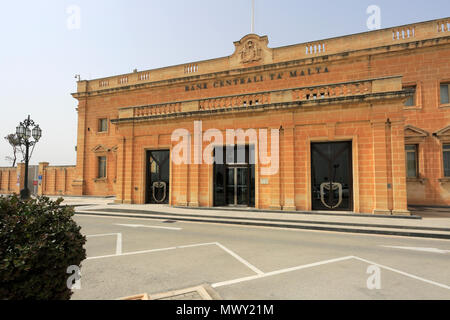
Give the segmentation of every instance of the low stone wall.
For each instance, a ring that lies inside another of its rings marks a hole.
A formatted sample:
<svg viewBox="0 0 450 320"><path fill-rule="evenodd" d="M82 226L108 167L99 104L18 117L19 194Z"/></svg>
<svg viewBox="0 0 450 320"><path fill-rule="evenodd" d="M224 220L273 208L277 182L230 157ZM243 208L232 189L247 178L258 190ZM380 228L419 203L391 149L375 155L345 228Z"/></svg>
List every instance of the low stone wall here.
<svg viewBox="0 0 450 320"><path fill-rule="evenodd" d="M76 166L51 166L47 163L39 163L39 175L42 179L39 180L38 195L73 195L73 188L72 184L74 179L75 170Z"/></svg>
<svg viewBox="0 0 450 320"><path fill-rule="evenodd" d="M54 196L63 195L67 196L74 195L73 186L72 187L76 166L51 166L47 163L40 163L38 173L39 177L38 182L38 195L49 195ZM19 194L24 187L24 177L25 165L21 163L16 167L0 167L0 194L6 195L9 194Z"/></svg>
<svg viewBox="0 0 450 320"><path fill-rule="evenodd" d="M20 191L20 186L16 185L18 184L18 168L16 167L10 167L8 168L4 167L0 167L0 194L8 194L19 193ZM20 181L20 176L19 179Z"/></svg>

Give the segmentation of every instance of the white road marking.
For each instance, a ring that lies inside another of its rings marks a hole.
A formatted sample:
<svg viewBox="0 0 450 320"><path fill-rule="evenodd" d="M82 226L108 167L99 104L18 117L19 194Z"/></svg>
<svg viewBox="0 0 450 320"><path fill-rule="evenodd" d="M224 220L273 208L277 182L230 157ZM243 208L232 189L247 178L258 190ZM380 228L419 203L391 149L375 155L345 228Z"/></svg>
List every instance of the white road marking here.
<svg viewBox="0 0 450 320"><path fill-rule="evenodd" d="M217 246L236 259L253 271L258 275L262 275L265 273L260 270L244 259L232 251L221 244L217 242L211 243L205 243L188 245L172 247L157 249L153 249L141 251L122 253L122 249L121 245L122 241L122 235L117 233L118 237L120 236L120 252L118 246L115 255L108 255L92 257L89 257L85 260L91 260L124 256L143 254L180 249L190 248L204 246L209 246L213 245ZM107 234L110 235L117 235L115 234ZM99 234L95 236L100 236Z"/></svg>
<svg viewBox="0 0 450 320"><path fill-rule="evenodd" d="M118 234L116 233L109 233L107 234L101 234L89 235L85 236L88 238L95 237L114 236L112 235L116 236Z"/></svg>
<svg viewBox="0 0 450 320"><path fill-rule="evenodd" d="M231 285L234 284L254 280L264 278L281 274L299 270L318 266L337 262L342 261L348 260L354 258L351 256L344 257L328 260L310 264L304 265L299 266L291 268L283 269L258 275L247 277L216 283L211 285L214 288Z"/></svg>
<svg viewBox="0 0 450 320"><path fill-rule="evenodd" d="M379 267L393 272L398 273L411 278L424 282L440 287L445 289L450 290L450 286L445 285L434 281L419 277L402 271L392 268L372 262L368 260L354 256L353 258L367 263L373 265L375 265Z"/></svg>
<svg viewBox="0 0 450 320"><path fill-rule="evenodd" d="M200 244L196 244L183 246L170 247L166 248L154 249L139 251L130 252L117 254L113 255L108 255L92 257L88 257L87 260L91 260L107 258L122 256L136 255L140 254L144 254L157 252L168 251L178 249L190 248L204 246L212 245L216 245L216 243L204 243Z"/></svg>
<svg viewBox="0 0 450 320"><path fill-rule="evenodd" d="M122 254L122 234L120 233L110 233L108 234L103 234L89 235L85 236L88 238L99 237L112 236L116 236L116 255L118 255Z"/></svg>
<svg viewBox="0 0 450 320"><path fill-rule="evenodd" d="M398 249L406 250L417 251L426 252L443 254L450 253L450 250L445 250L434 248L415 247L411 247L393 246L382 246L382 247Z"/></svg>
<svg viewBox="0 0 450 320"><path fill-rule="evenodd" d="M361 261L405 276L417 280L440 287L445 289L450 290L450 286L433 281L386 266L374 262L355 256L349 256L298 266L265 273L260 270L241 257L218 242L208 243L204 243L188 245L148 250L124 253L122 253L122 233L111 233L107 234L87 235L87 238L117 235L116 246L116 255L107 255L87 258L87 260L91 260L124 256L150 253L181 249L213 245L217 246L229 254L249 268L257 274L253 276L246 277L220 282L210 285L214 288L220 287L253 280L269 277L300 270L333 263L353 259ZM433 248L404 247L392 246L384 246L384 247L440 253L446 253L450 251ZM133 226L139 227L142 225L134 225Z"/></svg>
<svg viewBox="0 0 450 320"><path fill-rule="evenodd" d="M218 246L235 258L242 263L259 275L261 275L265 273L263 272L257 268L241 257L235 253L219 243L214 243Z"/></svg>
<svg viewBox="0 0 450 320"><path fill-rule="evenodd" d="M85 260L93 260L107 258L123 256L135 255L139 254L143 254L157 252L173 250L177 249L177 247L168 247L170 248L154 249L149 250L132 252L117 254L113 255L109 255L92 257L89 257Z"/></svg>
<svg viewBox="0 0 450 320"><path fill-rule="evenodd" d="M215 245L215 243L204 243L202 244L195 244L191 245L179 246L178 248L182 249L185 248L199 247L202 246Z"/></svg>
<svg viewBox="0 0 450 320"><path fill-rule="evenodd" d="M161 229L172 230L176 230L178 231L183 229L181 228L171 227L153 226L137 224L116 224L114 225L121 226L135 228L150 228Z"/></svg>
<svg viewBox="0 0 450 320"><path fill-rule="evenodd" d="M365 259L354 256L345 257L329 260L319 262L295 267L286 269L283 269L258 275L230 280L212 284L211 286L214 288L225 286L248 281L259 279L299 270L318 266L347 260L354 259L367 263L371 265L375 265L379 267L411 278L434 285L445 289L450 290L450 287L446 285L430 280L407 273L399 270L375 263Z"/></svg>

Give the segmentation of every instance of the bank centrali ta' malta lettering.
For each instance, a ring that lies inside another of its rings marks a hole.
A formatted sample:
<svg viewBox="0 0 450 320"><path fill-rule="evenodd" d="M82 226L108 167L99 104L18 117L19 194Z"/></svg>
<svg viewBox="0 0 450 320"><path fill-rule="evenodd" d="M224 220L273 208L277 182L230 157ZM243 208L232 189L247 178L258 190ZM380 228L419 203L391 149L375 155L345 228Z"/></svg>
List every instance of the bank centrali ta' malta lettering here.
<svg viewBox="0 0 450 320"><path fill-rule="evenodd" d="M328 73L330 69L326 66L320 67L309 68L298 70L293 70L286 73L285 72L277 73L271 73L267 75L260 75L248 77L243 77L226 80L219 80L208 83L208 82L201 83L193 85L185 86L185 91L203 90L205 89L226 87L230 86L245 85L258 82L279 80L287 78L305 77L310 75L324 73Z"/></svg>

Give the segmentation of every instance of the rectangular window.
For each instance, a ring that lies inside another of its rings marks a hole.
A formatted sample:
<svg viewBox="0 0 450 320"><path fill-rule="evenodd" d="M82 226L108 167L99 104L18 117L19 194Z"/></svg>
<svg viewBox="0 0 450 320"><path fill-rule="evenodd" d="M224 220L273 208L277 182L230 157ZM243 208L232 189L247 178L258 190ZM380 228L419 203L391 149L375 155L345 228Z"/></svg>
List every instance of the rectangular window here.
<svg viewBox="0 0 450 320"><path fill-rule="evenodd" d="M447 144L443 146L443 155L444 169L444 173L445 177L450 177L450 144Z"/></svg>
<svg viewBox="0 0 450 320"><path fill-rule="evenodd" d="M449 104L450 102L449 98L449 94L450 90L449 91L450 83L442 83L440 86L440 103L443 104Z"/></svg>
<svg viewBox="0 0 450 320"><path fill-rule="evenodd" d="M99 179L106 178L107 165L106 158L105 156L100 156L102 157L98 157L98 177Z"/></svg>
<svg viewBox="0 0 450 320"><path fill-rule="evenodd" d="M416 87L415 85L413 86L408 86L403 88L406 90L413 90L414 92L414 94L407 99L405 103L405 106L415 106L416 104Z"/></svg>
<svg viewBox="0 0 450 320"><path fill-rule="evenodd" d="M97 131L102 132L107 132L108 128L108 124L107 119L99 119L99 130Z"/></svg>
<svg viewBox="0 0 450 320"><path fill-rule="evenodd" d="M416 145L407 145L405 146L406 154L406 162L407 178L418 178L418 146Z"/></svg>

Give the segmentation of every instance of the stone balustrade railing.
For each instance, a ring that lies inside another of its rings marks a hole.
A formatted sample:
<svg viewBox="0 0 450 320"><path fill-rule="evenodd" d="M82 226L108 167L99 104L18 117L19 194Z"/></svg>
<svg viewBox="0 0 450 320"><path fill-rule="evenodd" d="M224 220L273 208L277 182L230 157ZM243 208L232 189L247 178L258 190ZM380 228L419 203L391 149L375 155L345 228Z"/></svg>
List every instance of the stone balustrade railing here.
<svg viewBox="0 0 450 320"><path fill-rule="evenodd" d="M134 108L134 116L136 117L140 117L156 115L169 114L181 112L181 103L171 103L167 104L162 104L154 105L139 107Z"/></svg>
<svg viewBox="0 0 450 320"><path fill-rule="evenodd" d="M209 99L199 100L199 110L208 110L228 108L253 106L251 105L270 104L270 93L265 93L243 95L223 97Z"/></svg>
<svg viewBox="0 0 450 320"><path fill-rule="evenodd" d="M372 83L371 79L366 81L345 83L339 84L335 84L323 86L319 86L304 88L297 89L293 90L293 100L297 101L306 100L310 100L330 98L348 96L353 96L365 94L372 92Z"/></svg>
<svg viewBox="0 0 450 320"><path fill-rule="evenodd" d="M312 86L247 94L209 98L195 100L174 102L163 104L157 104L145 106L127 107L119 109L119 119L127 119L186 113L222 109L231 109L238 108L242 110L246 108L276 104L293 103L293 102L306 103L312 102L315 100L332 100L336 98L356 97L385 92L396 92L402 90L402 77L398 76L339 83Z"/></svg>

